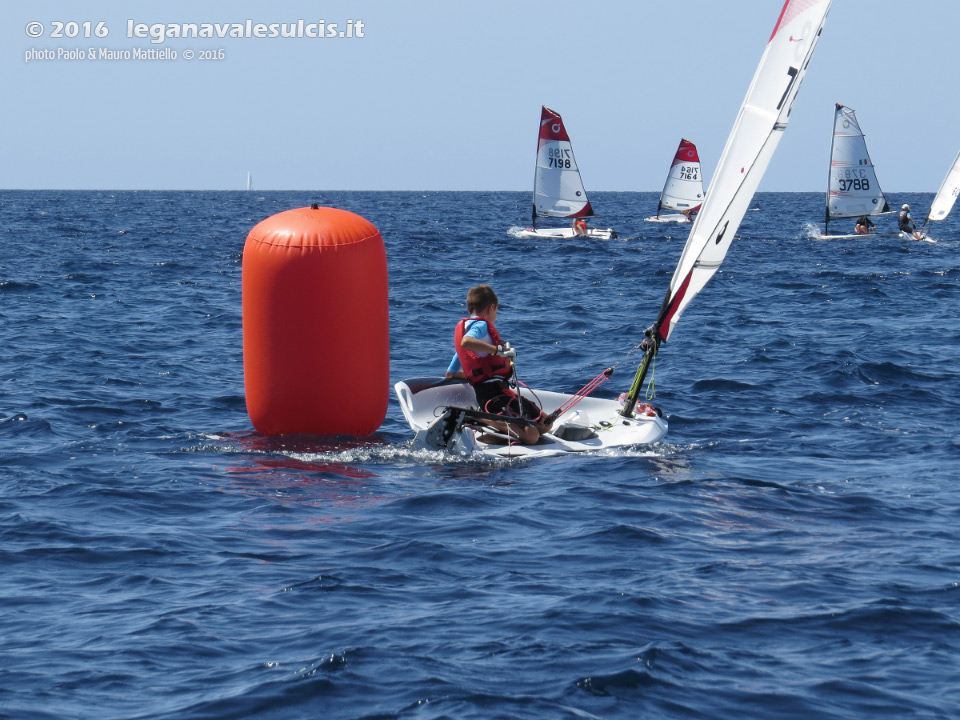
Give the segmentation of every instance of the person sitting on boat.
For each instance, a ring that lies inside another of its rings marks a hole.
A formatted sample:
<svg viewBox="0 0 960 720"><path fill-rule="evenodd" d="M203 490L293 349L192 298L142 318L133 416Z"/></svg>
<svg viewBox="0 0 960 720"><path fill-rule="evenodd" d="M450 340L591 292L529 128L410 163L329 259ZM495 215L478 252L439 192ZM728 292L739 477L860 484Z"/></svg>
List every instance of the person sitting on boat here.
<svg viewBox="0 0 960 720"><path fill-rule="evenodd" d="M910 208L908 204L904 204L898 214L899 228L901 232L908 233L915 239L922 240L923 238L917 231L910 212Z"/></svg>
<svg viewBox="0 0 960 720"><path fill-rule="evenodd" d="M578 217L573 220L573 228L575 236L586 236L588 231L586 218Z"/></svg>
<svg viewBox="0 0 960 720"><path fill-rule="evenodd" d="M682 215L686 218L686 222L691 223L693 222L693 215L696 209L689 209L681 211Z"/></svg>
<svg viewBox="0 0 960 720"><path fill-rule="evenodd" d="M855 233L858 234L865 235L869 234L876 225L870 219L868 215L862 215L857 219L855 227Z"/></svg>
<svg viewBox="0 0 960 720"><path fill-rule="evenodd" d="M516 394L509 386L508 381L512 374L512 360L516 355L516 351L503 343L494 325L497 318L499 301L490 285L480 285L470 288L467 295L467 308L471 316L458 321L455 331L455 353L446 372L446 378L462 378L468 381L474 389L480 410L488 413L517 416L520 403ZM539 409L529 400L522 403L524 417L535 422L534 426L502 422L489 422L490 427L502 434L513 436L522 444L536 444L542 432L549 430L551 425ZM508 441L500 435L484 434L478 438L486 442L503 444Z"/></svg>

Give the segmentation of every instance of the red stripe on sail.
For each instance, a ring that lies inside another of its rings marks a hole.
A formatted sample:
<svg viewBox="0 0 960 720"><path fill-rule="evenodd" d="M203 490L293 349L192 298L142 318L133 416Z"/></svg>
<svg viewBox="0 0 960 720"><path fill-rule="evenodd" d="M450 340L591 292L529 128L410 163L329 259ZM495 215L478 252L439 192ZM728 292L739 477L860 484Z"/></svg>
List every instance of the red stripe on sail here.
<svg viewBox="0 0 960 720"><path fill-rule="evenodd" d="M782 9L775 27L767 43L776 36L782 25L787 24L800 14L823 0L786 0ZM804 38L790 38L797 43Z"/></svg>
<svg viewBox="0 0 960 720"><path fill-rule="evenodd" d="M543 106L541 115L539 140L554 140L569 141L561 116L557 113Z"/></svg>
<svg viewBox="0 0 960 720"><path fill-rule="evenodd" d="M594 212L591 205L589 201L588 201L584 208L580 210L580 211L565 217L590 217L594 216Z"/></svg>
<svg viewBox="0 0 960 720"><path fill-rule="evenodd" d="M679 305L684 297L692 277L692 269L686 277L675 295L674 295L666 312L658 323L658 332L662 341L666 341L670 331L671 322Z"/></svg>
<svg viewBox="0 0 960 720"><path fill-rule="evenodd" d="M698 152L696 146L691 142L685 139L682 139L676 153L671 166L686 162L699 162Z"/></svg>

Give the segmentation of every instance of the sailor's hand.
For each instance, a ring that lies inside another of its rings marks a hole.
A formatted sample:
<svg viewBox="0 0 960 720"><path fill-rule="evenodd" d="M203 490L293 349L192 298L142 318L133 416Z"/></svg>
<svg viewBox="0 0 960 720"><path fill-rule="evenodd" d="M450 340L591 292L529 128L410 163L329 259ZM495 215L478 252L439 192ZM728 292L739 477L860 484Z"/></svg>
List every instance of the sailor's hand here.
<svg viewBox="0 0 960 720"><path fill-rule="evenodd" d="M495 355L505 357L512 359L515 359L517 354L515 349L510 347L509 342L505 345L498 345Z"/></svg>

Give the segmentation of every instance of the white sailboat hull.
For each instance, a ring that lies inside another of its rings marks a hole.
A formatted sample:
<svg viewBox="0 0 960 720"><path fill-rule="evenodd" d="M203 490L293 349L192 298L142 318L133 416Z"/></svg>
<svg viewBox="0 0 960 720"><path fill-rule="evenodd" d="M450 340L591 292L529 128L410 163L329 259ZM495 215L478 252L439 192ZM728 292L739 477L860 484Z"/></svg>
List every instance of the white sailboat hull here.
<svg viewBox="0 0 960 720"><path fill-rule="evenodd" d="M644 218L644 222L659 223L685 223L689 224L693 221L681 213L672 213L670 214L662 214L658 216L653 216Z"/></svg>
<svg viewBox="0 0 960 720"><path fill-rule="evenodd" d="M577 236L572 228L536 228L528 227L523 229L513 231L511 234L518 238L549 239L567 239L577 237L582 237L605 240L613 239L618 237L617 233L611 229L588 229L585 235Z"/></svg>
<svg viewBox="0 0 960 720"><path fill-rule="evenodd" d="M853 233L855 234L827 235L821 235L816 239L823 240L855 239L860 238L869 238L876 237L876 234L868 234L866 235Z"/></svg>
<svg viewBox="0 0 960 720"><path fill-rule="evenodd" d="M588 452L650 444L658 441L666 434L668 425L658 412L646 405L630 419L619 415L623 405L617 400L587 397L557 419L551 431L542 435L537 445L506 445L488 444L479 439L483 430L477 430L475 424L460 424L447 407L478 411L474 390L470 385L462 381L437 378L415 378L399 382L394 386L404 417L415 434L414 446L419 449L446 451L469 456L496 458L529 458ZM570 394L522 388L522 395L527 400L542 403L542 410L548 414L572 398Z"/></svg>
<svg viewBox="0 0 960 720"><path fill-rule="evenodd" d="M927 242L935 242L922 232L920 232L921 237L919 239L915 237L911 233L903 231L899 231L898 234L899 238L903 240L909 240Z"/></svg>

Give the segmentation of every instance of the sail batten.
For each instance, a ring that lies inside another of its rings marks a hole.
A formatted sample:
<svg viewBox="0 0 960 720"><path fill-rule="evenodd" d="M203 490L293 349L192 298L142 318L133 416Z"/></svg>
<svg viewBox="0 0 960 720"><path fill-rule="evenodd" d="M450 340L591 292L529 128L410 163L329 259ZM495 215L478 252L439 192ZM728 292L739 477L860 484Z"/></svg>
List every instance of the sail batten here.
<svg viewBox="0 0 960 720"><path fill-rule="evenodd" d="M723 152L708 193L691 230L670 284L670 292L654 326L658 341L666 341L688 303L699 293L721 264L788 122L789 114L833 0L786 0L776 25L760 61Z"/></svg>
<svg viewBox="0 0 960 720"><path fill-rule="evenodd" d="M586 194L572 148L571 143L560 114L543 105L541 115L534 187L535 217L573 218L578 217L591 217L594 213Z"/></svg>

